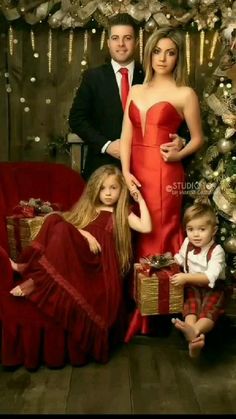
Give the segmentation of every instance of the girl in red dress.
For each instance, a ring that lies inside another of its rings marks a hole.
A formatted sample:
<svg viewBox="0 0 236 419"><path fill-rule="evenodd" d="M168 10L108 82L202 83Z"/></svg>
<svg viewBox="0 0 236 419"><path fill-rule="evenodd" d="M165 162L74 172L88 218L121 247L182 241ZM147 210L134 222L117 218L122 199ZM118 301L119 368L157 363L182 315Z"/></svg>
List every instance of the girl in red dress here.
<svg viewBox="0 0 236 419"><path fill-rule="evenodd" d="M12 295L25 297L37 305L40 310L53 318L64 327L77 343L79 351L99 362L107 362L111 343L120 341L123 337L121 333L123 318L123 276L129 270L132 256L130 228L143 233L151 232L151 219L146 205L141 193L134 188L131 194L138 204L140 211L140 218L131 212L129 202L130 195L120 170L114 166L108 165L99 168L91 176L81 198L69 212L51 214L47 216L38 234L31 244L22 253L19 264L12 263L12 268L22 273L22 281L10 291Z"/></svg>

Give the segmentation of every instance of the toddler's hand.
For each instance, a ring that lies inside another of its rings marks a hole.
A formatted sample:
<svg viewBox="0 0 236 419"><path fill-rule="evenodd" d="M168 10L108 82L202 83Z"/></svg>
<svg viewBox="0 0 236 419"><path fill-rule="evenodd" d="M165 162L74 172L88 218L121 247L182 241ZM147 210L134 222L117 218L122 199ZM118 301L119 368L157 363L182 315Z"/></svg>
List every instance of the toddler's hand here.
<svg viewBox="0 0 236 419"><path fill-rule="evenodd" d="M186 281L186 274L184 273L180 273L173 275L171 278L170 282L175 286L186 285L184 284L188 281Z"/></svg>

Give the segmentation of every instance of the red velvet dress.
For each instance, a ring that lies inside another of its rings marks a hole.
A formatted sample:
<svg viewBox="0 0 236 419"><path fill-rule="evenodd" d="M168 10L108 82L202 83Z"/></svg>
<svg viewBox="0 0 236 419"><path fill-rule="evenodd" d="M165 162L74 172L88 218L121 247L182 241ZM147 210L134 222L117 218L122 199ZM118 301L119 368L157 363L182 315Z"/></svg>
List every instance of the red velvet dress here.
<svg viewBox="0 0 236 419"><path fill-rule="evenodd" d="M113 215L108 211L101 211L97 218L86 227L87 231L94 235L101 245L102 251L96 255L89 250L88 242L78 231L74 226L64 220L61 216L54 214L46 219L38 235L30 247L26 248L21 257L20 263L29 262L23 275L22 288L26 294L32 282L26 280L32 278L34 287L32 292L26 297L38 306L42 312L52 317L69 332L77 343L79 350L92 357L99 362L104 362L108 361L111 338L122 341L123 337L118 334L122 331L121 323L122 281L114 242Z"/></svg>
<svg viewBox="0 0 236 419"><path fill-rule="evenodd" d="M163 101L154 104L147 110L146 115L141 112L135 103L131 101L129 109L129 115L133 128L133 132L131 158L131 172L141 183L141 190L150 212L152 220L153 229L151 233L138 235L135 250L135 258L137 262L140 257L156 254L161 254L169 251L173 254L179 250L183 240L183 234L181 226L181 213L183 193L183 183L185 178L183 166L181 162L165 162L160 153L160 145L170 141L169 134L177 132L183 120L179 113L171 103ZM141 329L145 334L148 329L146 320L148 318L142 318L143 323ZM140 319L140 313L136 312L136 317ZM141 328L136 325L137 330Z"/></svg>

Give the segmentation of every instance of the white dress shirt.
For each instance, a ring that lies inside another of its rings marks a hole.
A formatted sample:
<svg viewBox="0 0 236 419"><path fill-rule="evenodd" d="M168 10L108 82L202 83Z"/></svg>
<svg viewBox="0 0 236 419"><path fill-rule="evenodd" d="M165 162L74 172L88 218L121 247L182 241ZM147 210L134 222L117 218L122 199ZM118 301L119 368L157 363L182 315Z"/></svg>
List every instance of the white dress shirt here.
<svg viewBox="0 0 236 419"><path fill-rule="evenodd" d="M201 248L201 252L197 254L194 254L194 250L188 251L188 273L193 274L200 273L204 273L207 277L209 281L208 287L213 288L217 279L225 279L225 253L223 248L218 244L216 246L213 250L209 261L207 261L207 255L208 251L214 242L212 239L207 245ZM186 272L185 261L188 243L189 243L189 239L186 237L178 253L174 256L179 265L181 265L184 269L185 274Z"/></svg>
<svg viewBox="0 0 236 419"><path fill-rule="evenodd" d="M121 81L122 75L119 70L122 66L118 63L112 59L111 62L116 78L119 90L120 96L121 98ZM128 74L130 87L132 84L134 69L135 62L133 60L132 62L125 66L123 67L128 69ZM101 153L105 153L107 148L112 141L110 140L104 144L104 145L101 150Z"/></svg>

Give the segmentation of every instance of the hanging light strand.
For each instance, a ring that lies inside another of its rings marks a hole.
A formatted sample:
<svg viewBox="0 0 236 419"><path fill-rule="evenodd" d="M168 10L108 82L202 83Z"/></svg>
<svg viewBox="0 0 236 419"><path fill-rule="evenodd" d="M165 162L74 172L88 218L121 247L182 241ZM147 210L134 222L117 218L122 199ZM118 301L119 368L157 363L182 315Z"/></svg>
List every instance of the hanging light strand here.
<svg viewBox="0 0 236 419"><path fill-rule="evenodd" d="M88 49L88 32L89 31L85 30L84 35L84 43L83 50L84 54L86 54Z"/></svg>
<svg viewBox="0 0 236 419"><path fill-rule="evenodd" d="M70 64L72 60L73 48L73 44L74 32L72 28L69 33L68 49L68 63Z"/></svg>
<svg viewBox="0 0 236 419"><path fill-rule="evenodd" d="M100 50L104 50L103 49L105 41L106 33L105 27L102 31L101 35L100 44Z"/></svg>
<svg viewBox="0 0 236 419"><path fill-rule="evenodd" d="M13 39L13 30L11 25L10 24L8 32L9 46L9 52L12 57L14 51L13 50L13 44L14 46Z"/></svg>
<svg viewBox="0 0 236 419"><path fill-rule="evenodd" d="M49 29L48 38L48 72L51 73L52 67L52 31L53 30Z"/></svg>
<svg viewBox="0 0 236 419"><path fill-rule="evenodd" d="M187 72L188 76L190 73L190 57L191 59L190 54L190 37L188 32L186 32L185 40L186 48L186 58Z"/></svg>
<svg viewBox="0 0 236 419"><path fill-rule="evenodd" d="M203 30L201 30L200 35L200 53L199 60L201 66L203 64L204 52L205 35L205 31Z"/></svg>
<svg viewBox="0 0 236 419"><path fill-rule="evenodd" d="M143 61L143 29L144 28L140 27L139 32L139 55L140 63L144 62Z"/></svg>
<svg viewBox="0 0 236 419"><path fill-rule="evenodd" d="M35 35L33 29L32 28L30 32L31 46L34 53L35 50Z"/></svg>
<svg viewBox="0 0 236 419"><path fill-rule="evenodd" d="M219 37L219 33L216 31L213 36L211 47L210 52L210 58L212 61L214 54L217 42Z"/></svg>

